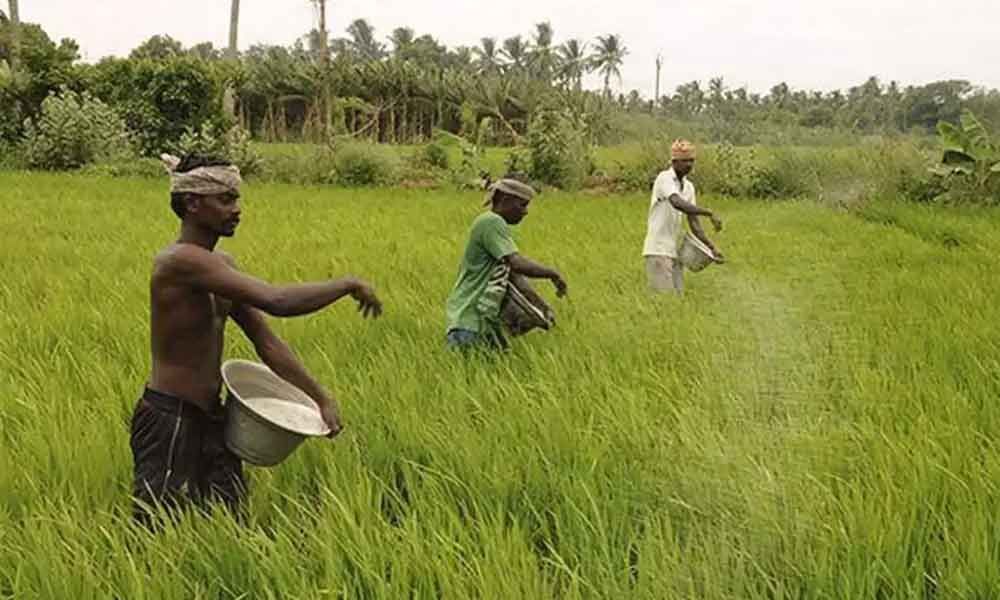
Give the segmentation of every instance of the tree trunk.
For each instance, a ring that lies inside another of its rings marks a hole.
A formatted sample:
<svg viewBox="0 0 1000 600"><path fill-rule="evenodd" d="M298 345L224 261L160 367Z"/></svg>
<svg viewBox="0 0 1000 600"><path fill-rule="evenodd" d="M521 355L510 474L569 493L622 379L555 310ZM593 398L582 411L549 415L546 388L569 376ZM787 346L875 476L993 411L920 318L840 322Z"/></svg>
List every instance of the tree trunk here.
<svg viewBox="0 0 1000 600"><path fill-rule="evenodd" d="M316 0L319 8L319 32L320 38L319 43L320 57L320 61L324 66L329 62L328 45L328 37L326 23L326 0Z"/></svg>
<svg viewBox="0 0 1000 600"><path fill-rule="evenodd" d="M236 59L238 54L238 34L240 10L240 0L232 0L231 7L230 29L229 36L229 44L228 51L230 59Z"/></svg>
<svg viewBox="0 0 1000 600"><path fill-rule="evenodd" d="M408 110L409 102L407 102L402 105L402 110L400 127L402 135L402 143L409 143L410 132L408 128Z"/></svg>
<svg viewBox="0 0 1000 600"><path fill-rule="evenodd" d="M392 144L398 144L397 135L397 129L396 131L397 121L396 114L397 110L395 106L390 109L389 116L389 123L388 127L389 133L387 141Z"/></svg>
<svg viewBox="0 0 1000 600"><path fill-rule="evenodd" d="M322 124L324 137L328 137L332 131L331 114L331 109L332 103L328 80L330 61L328 46L328 37L326 15L326 4L327 0L316 0L319 8L319 37L320 61L322 68L323 77L322 88L322 106L321 110Z"/></svg>
<svg viewBox="0 0 1000 600"><path fill-rule="evenodd" d="M227 51L227 58L233 61L237 60L238 56L238 44L237 46L239 20L240 0L232 0L231 7L230 29L229 36L229 45ZM238 118L236 106L236 92L232 87L231 83L227 83L223 93L223 109L227 114L231 114Z"/></svg>
<svg viewBox="0 0 1000 600"><path fill-rule="evenodd" d="M270 142L275 142L277 137L275 125L275 118L273 101L269 100L267 102L267 107L264 131L266 132Z"/></svg>
<svg viewBox="0 0 1000 600"><path fill-rule="evenodd" d="M317 110L314 103L305 102L305 113L300 133L300 138L302 141L315 142L314 136L316 129Z"/></svg>
<svg viewBox="0 0 1000 600"><path fill-rule="evenodd" d="M660 79L662 63L662 58L659 54L656 59L656 70L655 91L654 100L653 104L654 110L659 101L660 93Z"/></svg>
<svg viewBox="0 0 1000 600"><path fill-rule="evenodd" d="M16 72L18 67L19 43L20 33L19 28L20 22L19 17L18 0L9 0L10 17L11 27L11 41L10 64L12 72Z"/></svg>

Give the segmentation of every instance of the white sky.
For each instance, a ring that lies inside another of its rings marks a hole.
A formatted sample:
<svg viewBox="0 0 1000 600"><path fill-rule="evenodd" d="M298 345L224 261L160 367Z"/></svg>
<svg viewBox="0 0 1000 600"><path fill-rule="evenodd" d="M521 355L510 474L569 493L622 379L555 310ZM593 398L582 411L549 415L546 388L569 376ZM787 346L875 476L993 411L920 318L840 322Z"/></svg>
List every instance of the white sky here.
<svg viewBox="0 0 1000 600"><path fill-rule="evenodd" d="M962 78L979 85L1000 88L1000 3L996 0L749 0L509 0L497 2L442 0L329 0L329 30L337 37L354 18L367 17L382 40L397 26L411 26L418 34L429 33L448 45L475 45L484 35L502 39L518 33L529 37L538 21L550 20L558 42L571 37L589 40L607 33L621 34L629 51L623 70L623 92L636 87L651 97L654 85L656 53L664 53L661 92L671 92L680 83L722 75L730 87L748 86L752 91L765 91L782 80L795 88L830 90L858 84L871 75L905 84L919 84L939 79ZM124 55L151 35L167 33L188 46L206 40L224 48L228 38L230 0L20 0L22 20L42 24L53 38L72 37L80 44L85 61L95 61L106 55ZM256 43L288 44L314 26L314 10L308 0L242 0L240 49Z"/></svg>

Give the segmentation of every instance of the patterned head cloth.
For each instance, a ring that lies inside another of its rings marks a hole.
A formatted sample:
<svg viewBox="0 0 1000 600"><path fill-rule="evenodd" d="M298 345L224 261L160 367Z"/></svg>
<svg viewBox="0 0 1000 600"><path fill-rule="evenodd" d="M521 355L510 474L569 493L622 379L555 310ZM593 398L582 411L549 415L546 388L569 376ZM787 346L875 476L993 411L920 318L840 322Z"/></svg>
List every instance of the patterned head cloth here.
<svg viewBox="0 0 1000 600"><path fill-rule="evenodd" d="M535 190L530 186L512 178L504 178L493 184L489 189L484 202L484 206L488 206L492 203L495 193L498 191L526 200L531 200L536 194Z"/></svg>
<svg viewBox="0 0 1000 600"><path fill-rule="evenodd" d="M171 193L189 193L201 195L217 195L233 193L238 193L242 181L239 169L235 166L221 166L199 167L187 172L180 173L175 170L181 162L178 157L163 153L160 158L171 177Z"/></svg>
<svg viewBox="0 0 1000 600"><path fill-rule="evenodd" d="M671 158L674 160L685 160L689 159L693 160L696 156L695 147L692 143L686 140L679 139L674 141L671 148Z"/></svg>

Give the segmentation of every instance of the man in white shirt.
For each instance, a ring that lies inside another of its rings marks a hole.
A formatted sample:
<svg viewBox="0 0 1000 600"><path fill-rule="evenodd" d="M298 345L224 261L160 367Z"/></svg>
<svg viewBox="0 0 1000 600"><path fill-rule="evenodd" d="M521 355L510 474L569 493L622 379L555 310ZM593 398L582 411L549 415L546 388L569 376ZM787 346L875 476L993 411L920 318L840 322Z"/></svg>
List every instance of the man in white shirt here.
<svg viewBox="0 0 1000 600"><path fill-rule="evenodd" d="M693 168L695 157L695 147L687 140L676 140L671 147L672 168L659 174L653 186L649 211L647 232L643 251L649 284L652 289L658 292L673 292L679 294L683 293L683 266L678 259L678 251L684 238L683 218L686 214L692 234L712 250L719 263L725 259L701 228L698 216L706 216L710 218L717 232L722 228L722 220L710 210L696 206L696 188L687 178Z"/></svg>

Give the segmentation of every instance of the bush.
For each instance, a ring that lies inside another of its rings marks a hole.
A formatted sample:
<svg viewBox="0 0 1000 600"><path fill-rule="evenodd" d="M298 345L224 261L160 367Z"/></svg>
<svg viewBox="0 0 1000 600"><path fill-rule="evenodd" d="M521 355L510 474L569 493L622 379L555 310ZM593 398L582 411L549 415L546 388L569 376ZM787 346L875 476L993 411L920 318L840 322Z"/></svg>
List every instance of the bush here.
<svg viewBox="0 0 1000 600"><path fill-rule="evenodd" d="M334 147L334 171L333 178L336 183L346 186L375 186L390 185L399 181L401 166L398 156L390 149L367 143L351 142Z"/></svg>
<svg viewBox="0 0 1000 600"><path fill-rule="evenodd" d="M860 149L855 165L866 180L871 182L869 196L885 199L901 198L909 201L924 202L932 200L944 191L939 182L925 170L929 154L918 143L889 140Z"/></svg>
<svg viewBox="0 0 1000 600"><path fill-rule="evenodd" d="M701 148L691 177L701 192L730 196L762 199L793 198L821 194L826 183L833 189L842 189L842 177L851 177L855 183L860 173L845 168L845 160L831 149L738 147L726 143L716 146L705 146ZM666 136L643 143L635 160L619 164L616 180L619 188L648 191L658 173L670 167L670 146L674 137Z"/></svg>
<svg viewBox="0 0 1000 600"><path fill-rule="evenodd" d="M772 199L789 198L798 198L821 193L824 176L829 184L842 184L841 174L836 169L836 163L833 159L834 153L820 149L777 148L765 153L758 153L750 164L750 180L745 195L754 198ZM848 174L848 180L857 180L857 173Z"/></svg>
<svg viewBox="0 0 1000 600"><path fill-rule="evenodd" d="M19 68L16 74L9 68L9 36L12 31L9 23L0 18L0 138L11 144L19 144L23 137L25 120L39 118L42 104L49 96L64 87L80 91L84 88L80 77L82 69L73 63L78 59L78 48L72 40L64 39L58 44L54 43L46 32L36 24L22 22L18 29L19 45Z"/></svg>
<svg viewBox="0 0 1000 600"><path fill-rule="evenodd" d="M80 94L63 88L59 95L50 95L42 104L41 115L34 121L26 122L23 148L25 160L30 167L52 170L74 169L90 163L133 154L125 123L112 108L85 92Z"/></svg>
<svg viewBox="0 0 1000 600"><path fill-rule="evenodd" d="M527 144L530 156L531 177L544 183L565 189L578 189L594 168L592 149L582 125L577 122L567 109L540 109L532 121L527 140Z"/></svg>
<svg viewBox="0 0 1000 600"><path fill-rule="evenodd" d="M159 61L128 59L105 59L91 69L91 88L95 95L116 108L124 119L142 155L154 157L175 145L187 130L199 131L207 120L224 129L228 119L222 110L222 81L206 62L187 57L179 57Z"/></svg>
<svg viewBox="0 0 1000 600"><path fill-rule="evenodd" d="M444 170L449 169L449 158L447 150L441 145L437 143L431 143L423 147L420 156L421 162L431 167Z"/></svg>
<svg viewBox="0 0 1000 600"><path fill-rule="evenodd" d="M655 137L645 139L636 151L623 160L616 160L612 175L616 183L616 187L623 190L642 191L650 191L655 179L660 172L670 168L670 142L668 137ZM695 167L700 171L702 166L699 164Z"/></svg>
<svg viewBox="0 0 1000 600"><path fill-rule="evenodd" d="M205 122L197 131L189 128L181 137L179 141L171 146L171 150L179 156L195 153L205 156L214 156L231 162L239 168L243 177L250 177L260 173L262 166L262 159L253 146L248 132L238 127L233 127L227 132L223 133L219 131L217 126L209 122Z"/></svg>
<svg viewBox="0 0 1000 600"><path fill-rule="evenodd" d="M707 173L714 177L714 182L705 177L700 176L699 180L706 189L710 189L716 193L729 196L741 196L750 195L749 191L754 185L756 180L760 175L760 170L756 165L757 157L753 148L745 149L738 148L728 143L724 143L713 149L703 153L704 158L697 167L699 175Z"/></svg>
<svg viewBox="0 0 1000 600"><path fill-rule="evenodd" d="M258 146L263 154L262 166L259 178L266 181L303 185L315 185L333 182L335 170L334 155L332 149L326 146L270 144L263 144Z"/></svg>
<svg viewBox="0 0 1000 600"><path fill-rule="evenodd" d="M0 104L3 108L0 112L0 144L7 144L9 150L11 145L21 138L25 115L18 97L12 76L8 75L9 79L0 82ZM5 62L0 59L0 80L4 77ZM0 154L0 160L4 159Z"/></svg>
<svg viewBox="0 0 1000 600"><path fill-rule="evenodd" d="M1 139L0 140L0 170L12 170L21 166L19 158L21 154L16 150L16 146Z"/></svg>
<svg viewBox="0 0 1000 600"><path fill-rule="evenodd" d="M529 173L532 171L530 153L526 148L516 147L511 150L505 159L504 165L505 169L505 173Z"/></svg>

